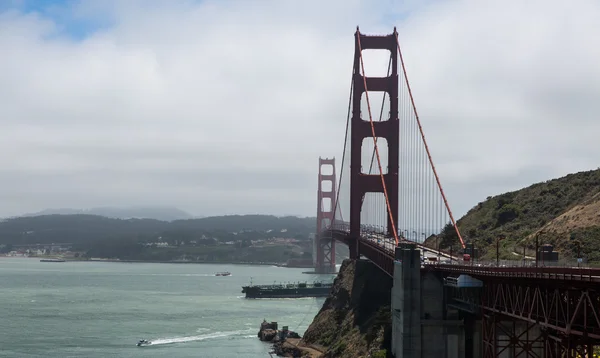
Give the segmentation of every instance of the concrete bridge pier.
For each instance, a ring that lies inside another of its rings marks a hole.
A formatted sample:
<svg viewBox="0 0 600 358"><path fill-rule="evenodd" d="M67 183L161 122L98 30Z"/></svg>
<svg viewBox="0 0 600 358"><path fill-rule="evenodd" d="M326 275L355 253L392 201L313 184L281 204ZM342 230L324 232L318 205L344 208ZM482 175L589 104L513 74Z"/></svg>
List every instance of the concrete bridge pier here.
<svg viewBox="0 0 600 358"><path fill-rule="evenodd" d="M421 283L422 287L421 294L422 308L421 315L422 345L423 348L421 357L433 357L464 358L466 346L465 326L459 311L454 309L449 309L446 304L446 300L445 296L446 292L443 285L443 280L439 275L432 272L422 272L421 277Z"/></svg>
<svg viewBox="0 0 600 358"><path fill-rule="evenodd" d="M447 306L446 293L443 278L437 273L433 272L421 271L420 252L415 245L405 244L395 249L394 272L392 294L392 340L391 344L392 354L397 358L464 358L481 357L481 344L475 344L481 342L481 325L476 322L475 316L465 316L460 310Z"/></svg>
<svg viewBox="0 0 600 358"><path fill-rule="evenodd" d="M392 339L391 346L393 355L398 358L421 358L421 274L420 251L416 249L416 245L404 244L395 248L394 272L391 304L392 314Z"/></svg>
<svg viewBox="0 0 600 358"><path fill-rule="evenodd" d="M474 315L468 314L464 315L465 339L465 358L477 358L483 356L483 349L482 342L483 336L482 323L480 319Z"/></svg>

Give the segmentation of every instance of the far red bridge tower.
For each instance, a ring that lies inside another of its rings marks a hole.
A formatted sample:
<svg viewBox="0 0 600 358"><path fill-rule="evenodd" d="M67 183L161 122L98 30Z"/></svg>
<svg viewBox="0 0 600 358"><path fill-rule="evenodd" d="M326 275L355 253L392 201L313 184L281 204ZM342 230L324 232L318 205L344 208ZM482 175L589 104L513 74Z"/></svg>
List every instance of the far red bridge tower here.
<svg viewBox="0 0 600 358"><path fill-rule="evenodd" d="M336 181L335 158L319 158L319 170L317 199L317 221L314 245L316 254L315 273L332 273L336 272L335 261L335 242L331 235L324 234L324 230L333 224L336 193Z"/></svg>

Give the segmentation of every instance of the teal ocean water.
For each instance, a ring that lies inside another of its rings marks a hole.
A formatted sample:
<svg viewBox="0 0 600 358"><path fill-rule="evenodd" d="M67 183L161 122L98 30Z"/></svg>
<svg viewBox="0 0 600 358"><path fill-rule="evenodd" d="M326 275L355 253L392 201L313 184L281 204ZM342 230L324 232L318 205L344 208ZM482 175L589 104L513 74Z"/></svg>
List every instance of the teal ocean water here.
<svg viewBox="0 0 600 358"><path fill-rule="evenodd" d="M303 269L293 269L264 266L229 265L85 262L41 263L38 259L0 258L0 357L184 357L225 358L230 357L267 358L270 346L259 341L256 335L261 319L275 320L302 334L324 302L324 298L250 300L242 298L241 286L249 283L252 276L254 284L295 281L332 280L332 275L319 276L302 274ZM154 341L152 346L136 348L135 344L140 338ZM213 276L218 271L229 271L233 275L228 277Z"/></svg>

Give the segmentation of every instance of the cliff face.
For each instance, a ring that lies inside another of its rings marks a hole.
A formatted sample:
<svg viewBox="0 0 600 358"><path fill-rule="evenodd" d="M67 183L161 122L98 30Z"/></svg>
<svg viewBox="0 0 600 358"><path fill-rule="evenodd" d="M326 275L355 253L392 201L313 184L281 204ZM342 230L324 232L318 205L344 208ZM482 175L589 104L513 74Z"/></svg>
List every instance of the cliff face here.
<svg viewBox="0 0 600 358"><path fill-rule="evenodd" d="M389 350L391 333L391 315L390 311L392 279L370 262L344 260L338 275L334 282L331 293L305 333L302 345L312 346L326 353L321 357L386 357Z"/></svg>

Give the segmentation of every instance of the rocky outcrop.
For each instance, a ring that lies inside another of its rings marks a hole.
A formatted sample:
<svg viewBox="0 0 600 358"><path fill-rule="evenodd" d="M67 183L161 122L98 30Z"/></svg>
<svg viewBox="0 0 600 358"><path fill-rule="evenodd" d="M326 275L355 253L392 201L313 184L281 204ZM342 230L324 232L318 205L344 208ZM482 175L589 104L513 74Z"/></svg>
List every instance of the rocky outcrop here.
<svg viewBox="0 0 600 358"><path fill-rule="evenodd" d="M262 341L265 341L270 342L277 338L278 329L277 331L278 326L277 322L268 322L265 320L262 321L258 334L258 338Z"/></svg>
<svg viewBox="0 0 600 358"><path fill-rule="evenodd" d="M264 319L259 329L258 336L261 341L274 342L281 340L284 340L288 338L300 339L301 338L298 333L287 329L287 326L284 326L282 330L278 330L278 322L268 322Z"/></svg>
<svg viewBox="0 0 600 358"><path fill-rule="evenodd" d="M258 334L258 338L262 341L273 343L273 353L283 357L295 357L312 356L306 354L307 352L303 351L302 348L297 348L301 338L298 333L288 330L285 325L282 330L278 330L278 322L268 322L265 320L262 321Z"/></svg>
<svg viewBox="0 0 600 358"><path fill-rule="evenodd" d="M389 356L391 332L391 315L390 311L392 279L384 273L371 262L362 260L353 261L345 260L342 264L338 275L334 282L331 293L305 333L300 346L321 347L324 352L320 357L371 357L384 358Z"/></svg>

